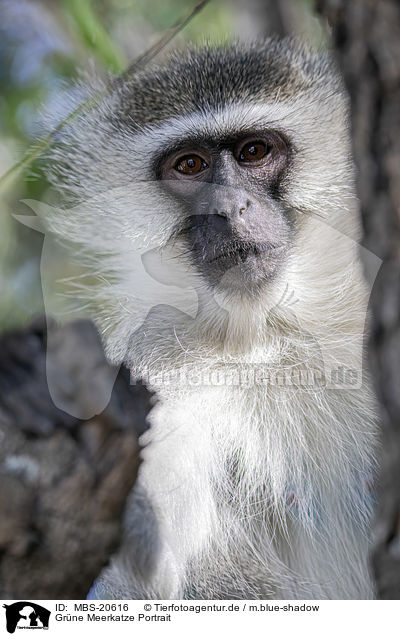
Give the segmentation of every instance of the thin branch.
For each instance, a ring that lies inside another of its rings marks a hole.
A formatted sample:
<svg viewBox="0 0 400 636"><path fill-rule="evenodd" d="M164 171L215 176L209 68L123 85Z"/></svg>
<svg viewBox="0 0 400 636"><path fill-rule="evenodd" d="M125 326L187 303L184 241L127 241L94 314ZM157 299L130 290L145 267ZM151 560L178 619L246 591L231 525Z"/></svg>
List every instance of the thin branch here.
<svg viewBox="0 0 400 636"><path fill-rule="evenodd" d="M31 146L20 160L11 166L0 178L0 191L6 189L7 185L48 149L56 136L66 125L81 112L87 112L91 110L106 93L100 91L97 95L93 96L81 104L76 108L46 136L37 143ZM134 75L138 70L143 68L162 51L177 34L184 29L191 20L208 4L210 0L200 0L184 19L179 20L171 27L148 49L142 54L137 57L124 73L117 78L116 82L113 82L110 88L112 91L118 86L121 81L125 81Z"/></svg>

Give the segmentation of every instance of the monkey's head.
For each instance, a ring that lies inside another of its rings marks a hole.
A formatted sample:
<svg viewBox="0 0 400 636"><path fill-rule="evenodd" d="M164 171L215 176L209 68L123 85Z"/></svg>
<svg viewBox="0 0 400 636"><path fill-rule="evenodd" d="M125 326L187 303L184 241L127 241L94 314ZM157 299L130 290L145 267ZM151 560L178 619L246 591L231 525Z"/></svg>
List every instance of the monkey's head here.
<svg viewBox="0 0 400 636"><path fill-rule="evenodd" d="M113 235L123 235L125 248L132 239L144 238L143 246L160 245L164 274L172 271L170 285L180 285L177 263L189 274L196 291L222 296L233 308L239 303L252 307L252 315L263 316L263 307L275 305L286 288L310 317L319 312L317 320L323 320L327 305L335 306L335 293L356 258L352 244L358 233L349 146L346 102L340 80L328 57L311 53L289 40L269 40L261 45L208 48L175 54L160 66L145 69L133 78L100 88L105 93L91 112L76 117L67 136L54 153L63 187L79 197L98 197L100 193L119 191L108 198L109 214L82 222L97 252L118 252L118 246L112 243ZM119 266L125 270L125 282L129 277L130 257L119 252Z"/></svg>

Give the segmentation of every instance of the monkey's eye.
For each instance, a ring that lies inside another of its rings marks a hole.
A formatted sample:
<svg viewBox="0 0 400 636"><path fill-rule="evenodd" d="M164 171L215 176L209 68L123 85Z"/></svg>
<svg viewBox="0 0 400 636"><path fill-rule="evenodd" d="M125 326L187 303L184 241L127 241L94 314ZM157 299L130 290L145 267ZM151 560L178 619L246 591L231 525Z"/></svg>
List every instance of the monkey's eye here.
<svg viewBox="0 0 400 636"><path fill-rule="evenodd" d="M176 162L175 166L175 170L181 173L188 175L195 175L199 173L208 168L207 162L199 156L195 154L182 157Z"/></svg>
<svg viewBox="0 0 400 636"><path fill-rule="evenodd" d="M263 141L253 141L245 144L240 150L238 154L238 161L241 163L255 162L260 160L264 158L270 151L271 147Z"/></svg>

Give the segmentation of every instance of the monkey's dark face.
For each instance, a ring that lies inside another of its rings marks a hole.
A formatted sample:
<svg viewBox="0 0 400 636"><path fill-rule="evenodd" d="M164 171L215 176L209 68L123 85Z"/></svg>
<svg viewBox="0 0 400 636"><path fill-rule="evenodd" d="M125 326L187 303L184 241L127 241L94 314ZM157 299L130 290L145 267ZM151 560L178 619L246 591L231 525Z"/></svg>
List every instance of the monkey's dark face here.
<svg viewBox="0 0 400 636"><path fill-rule="evenodd" d="M258 130L250 133L223 138L187 139L172 151L165 154L158 163L157 172L168 192L184 205L185 214L179 234L184 236L196 266L211 284L252 293L258 290L275 275L288 249L291 230L291 219L282 199L283 180L288 169L292 152L291 144L287 137L275 130Z"/></svg>

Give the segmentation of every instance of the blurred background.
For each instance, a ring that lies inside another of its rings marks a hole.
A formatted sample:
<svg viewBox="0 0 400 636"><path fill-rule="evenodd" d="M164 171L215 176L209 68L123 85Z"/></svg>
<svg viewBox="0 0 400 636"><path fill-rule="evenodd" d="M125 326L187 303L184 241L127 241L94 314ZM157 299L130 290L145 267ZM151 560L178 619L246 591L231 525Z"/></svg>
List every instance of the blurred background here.
<svg viewBox="0 0 400 636"><path fill-rule="evenodd" d="M95 66L99 73L120 73L140 54L150 47L172 25L185 17L196 4L196 0L0 0L0 331L25 324L43 311L39 266L43 238L41 234L24 226L14 218L12 214L26 214L30 212L22 200L27 199L41 200L49 186L37 161L11 179L1 181L1 176L22 158L43 133L43 112L62 111L67 88L82 70ZM313 0L211 0L159 55L165 55L171 47L182 45L185 41L208 42L237 39L250 40L272 34L296 34L316 47L325 47L325 26L313 15Z"/></svg>

